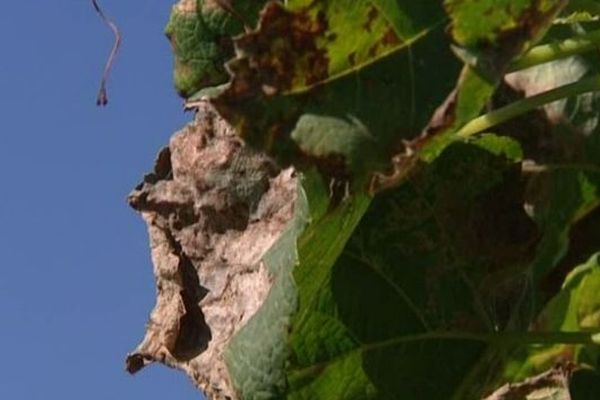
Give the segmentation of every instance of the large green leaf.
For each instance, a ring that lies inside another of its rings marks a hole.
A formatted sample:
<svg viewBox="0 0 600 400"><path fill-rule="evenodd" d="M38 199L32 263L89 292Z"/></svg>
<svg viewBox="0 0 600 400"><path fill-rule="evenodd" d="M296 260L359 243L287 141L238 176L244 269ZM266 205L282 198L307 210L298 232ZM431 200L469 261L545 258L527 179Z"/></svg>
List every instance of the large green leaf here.
<svg viewBox="0 0 600 400"><path fill-rule="evenodd" d="M283 4L269 3L262 12L258 30L241 35L235 42L238 57L229 64L233 82L214 102L221 113L234 123L249 142L273 154L284 163L292 162L298 165L315 164L326 178L349 181L364 186L374 173L400 168L389 161L397 153L411 154L414 149L423 150L425 161L435 158L452 139L452 133L481 112L509 63L525 51L550 24L553 16L566 4L564 0L533 1L525 0L497 16L492 23L476 26L469 25L481 7L494 9L494 3L483 1L437 1L419 2L394 0L292 0ZM455 42L473 54L477 62L467 66L459 77L459 63L449 52L450 42L445 32L447 17L445 11L450 15ZM455 84L458 89L436 118L430 122L433 112L451 92ZM392 186L407 174L397 173L381 186ZM403 168L411 169L414 163L408 162Z"/></svg>
<svg viewBox="0 0 600 400"><path fill-rule="evenodd" d="M359 186L374 171L384 169L392 155L401 148L401 139L412 139L425 127L434 109L449 92L459 72L443 31L445 19L441 2L343 1L289 1L286 6L270 3L262 13L259 28L236 39L239 57L229 65L234 77L226 91L214 101L221 113L235 123L248 141L276 155L281 160L303 166L306 159L314 163L325 180L311 172L304 182L312 221L299 239L297 265L290 267L295 281L287 286L297 297L298 310L279 317L289 329L289 338L270 315L280 302L268 303L228 351L234 382L246 399L283 395L282 375L287 377L290 398L430 398L469 395L495 383L502 358L481 339L444 334L449 330L493 333L494 329L527 325L527 320L515 322L513 317L528 308L527 277L513 274L528 267L537 235L533 224L523 211L518 171L505 158L519 159L519 149L513 142L488 135L468 145L442 143L427 160L433 164L417 174L411 182L372 203ZM501 76L491 77L468 65L460 80L449 133L478 114L490 97ZM545 17L532 21L517 13L515 20L528 29L509 52L498 44L502 57L489 53L500 72L544 30L564 2L555 2L552 9L541 8ZM259 327L276 329L277 335L260 336ZM440 386L425 385L422 379L436 379ZM274 350L281 351L277 357L258 357ZM522 300L506 305L508 297L515 295ZM455 369L437 368L446 363L459 366ZM451 15L455 24L463 18L459 13ZM390 248L379 248L380 243L396 243ZM284 251L297 252L290 242ZM280 354L290 357L285 365ZM474 41L473 52L482 43ZM488 382L480 378L490 373Z"/></svg>
<svg viewBox="0 0 600 400"><path fill-rule="evenodd" d="M289 370L292 399L390 399L394 398L411 399L449 398L460 393L468 371L477 366L487 343L468 336L469 332L492 332L494 326L504 324L506 316L492 312L493 297L504 295L489 277L510 266L517 268L525 263L528 241L535 232L524 232L518 240L509 234L509 227L518 224L534 227L518 204L518 190L502 198L497 196L503 189L515 185L519 173L502 154L512 146L511 141L485 139L475 144L455 144L408 184L375 199L341 254L334 260L323 256L327 239L315 233L300 240L300 262L294 271L299 297L299 312L293 317L290 343L292 348ZM468 334L447 335L458 330Z"/></svg>
<svg viewBox="0 0 600 400"><path fill-rule="evenodd" d="M525 53L542 35L550 26L554 18L568 2L564 0L503 0L499 1L483 0L445 0L444 4L451 20L455 53L466 63L457 82L456 89L434 116L427 130L428 138L418 143L424 160L430 160L440 154L447 144L455 139L454 133L472 119L479 115L489 101L512 61Z"/></svg>

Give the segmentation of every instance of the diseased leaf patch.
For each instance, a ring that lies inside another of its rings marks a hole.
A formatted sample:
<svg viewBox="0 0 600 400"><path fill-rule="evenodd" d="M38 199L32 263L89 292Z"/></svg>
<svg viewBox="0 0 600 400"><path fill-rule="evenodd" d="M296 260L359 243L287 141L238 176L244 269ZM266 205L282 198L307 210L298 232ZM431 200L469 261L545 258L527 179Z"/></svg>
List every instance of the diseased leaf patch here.
<svg viewBox="0 0 600 400"><path fill-rule="evenodd" d="M262 89L267 93L293 93L305 91L316 85L335 79L359 69L407 46L423 35L441 21L440 8L427 7L434 11L428 18L428 23L424 21L415 21L417 30L407 24L403 27L394 25L394 21L380 11L375 2L364 0L337 0L333 1L292 1L285 7L277 3L268 4L262 12L260 25L257 31L244 35L236 40L236 48L243 54L252 57L252 66L261 72L256 78L262 82ZM402 15L403 19L408 19L407 15Z"/></svg>
<svg viewBox="0 0 600 400"><path fill-rule="evenodd" d="M519 47L529 41L537 39L549 24L555 15L566 5L567 1L560 0L446 0L445 3L448 14L452 17L452 34L458 44L467 47L483 49L487 47L493 47L497 49Z"/></svg>
<svg viewBox="0 0 600 400"><path fill-rule="evenodd" d="M444 19L442 4L431 3L407 6L399 3L336 0L336 1L292 1L284 8L281 4L270 3L262 13L258 29L236 39L239 56L229 64L233 79L223 93L212 100L221 113L234 123L248 142L273 154L282 164L294 163L302 169L312 164L317 166L326 181L348 181L350 191L366 191L371 173L388 168L390 158L403 147L403 140L417 136L433 110L451 88L459 67L447 46L439 47L447 40L441 23ZM389 16L379 10L384 7L395 11ZM444 60L445 68L441 70L435 63Z"/></svg>

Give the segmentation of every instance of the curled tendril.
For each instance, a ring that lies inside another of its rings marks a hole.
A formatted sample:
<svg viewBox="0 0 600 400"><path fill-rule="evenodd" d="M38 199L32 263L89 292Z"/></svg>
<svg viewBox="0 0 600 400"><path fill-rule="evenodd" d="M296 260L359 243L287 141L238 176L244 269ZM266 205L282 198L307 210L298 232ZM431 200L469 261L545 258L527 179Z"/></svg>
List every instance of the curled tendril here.
<svg viewBox="0 0 600 400"><path fill-rule="evenodd" d="M98 106L105 106L108 102L107 90L106 87L111 68L122 41L122 37L117 26L111 19L107 17L99 6L96 0L92 0L93 7L105 23L110 29L113 32L115 39L112 49L103 71L100 87L98 93L96 102Z"/></svg>

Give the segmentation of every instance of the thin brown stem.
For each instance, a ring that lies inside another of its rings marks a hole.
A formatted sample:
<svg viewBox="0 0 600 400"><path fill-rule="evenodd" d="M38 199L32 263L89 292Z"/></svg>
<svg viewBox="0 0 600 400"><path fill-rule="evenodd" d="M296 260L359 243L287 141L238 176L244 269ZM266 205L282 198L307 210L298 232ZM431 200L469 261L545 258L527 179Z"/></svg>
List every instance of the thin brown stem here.
<svg viewBox="0 0 600 400"><path fill-rule="evenodd" d="M121 33L115 23L111 19L107 17L99 6L96 0L92 0L92 3L97 13L114 34L115 40L110 54L103 71L100 87L97 97L97 106L105 106L108 102L107 89L106 89L108 77L121 43L122 39Z"/></svg>

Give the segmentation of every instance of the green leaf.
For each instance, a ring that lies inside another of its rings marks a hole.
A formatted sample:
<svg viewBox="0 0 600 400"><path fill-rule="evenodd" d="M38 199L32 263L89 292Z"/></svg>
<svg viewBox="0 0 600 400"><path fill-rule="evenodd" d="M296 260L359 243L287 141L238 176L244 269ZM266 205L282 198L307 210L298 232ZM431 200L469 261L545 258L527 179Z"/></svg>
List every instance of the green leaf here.
<svg viewBox="0 0 600 400"><path fill-rule="evenodd" d="M599 114L600 97L599 93L587 93L582 95L548 104L536 114L545 121L543 128L528 129L525 121L533 117L531 113L513 122L513 130L521 125L526 129L529 143L546 141L546 145L526 148L525 157L534 160L539 166L533 166L529 177L527 206L532 217L537 223L542 234L536 257L531 266L534 282L538 283L557 265L568 249L570 228L600 205L600 135ZM597 72L596 61L589 61L580 57L572 57L540 65L508 76L507 81L513 85L515 90L523 92L528 96L582 79ZM600 241L596 241L596 248L600 248Z"/></svg>
<svg viewBox="0 0 600 400"><path fill-rule="evenodd" d="M533 198L534 216L543 233L538 249L538 255L532 265L535 281L542 279L551 269L555 267L567 251L569 243L569 233L572 226L592 210L600 205L600 171L582 171L577 169L559 168L542 173L531 182L531 190Z"/></svg>
<svg viewBox="0 0 600 400"><path fill-rule="evenodd" d="M290 338L291 353L287 372L291 399L382 399L397 398L410 399L451 398L461 390L467 372L479 363L486 347L485 340L467 333L486 331L504 320L505 316L492 313L488 302L499 292L494 279L484 279L508 265L516 267L523 264L526 247L514 242L509 231L513 224L532 224L512 196L520 196L517 191L507 197L497 197L503 188L514 186L518 180L518 169L503 154L513 154L514 142L497 138L487 137L476 144L455 143L409 183L376 198L360 221L346 245L342 248L364 207L360 206L346 222L338 216L357 206L356 200L350 200L311 224L299 242L299 263L294 270L300 308L292 319Z"/></svg>
<svg viewBox="0 0 600 400"><path fill-rule="evenodd" d="M600 254L595 254L585 263L575 268L567 277L560 292L550 300L539 316L534 326L534 331L575 332L590 332L590 338L600 331ZM598 368L600 359L600 348L596 343L582 345L568 344L536 346L527 348L509 362L506 375L510 379L519 379L544 370L552 366L556 363L569 361L581 365L585 365Z"/></svg>
<svg viewBox="0 0 600 400"><path fill-rule="evenodd" d="M294 272L299 263L310 257L316 269L306 279L306 285L327 271L328 266L334 262L371 200L365 196L351 199L331 212L327 211L329 201L328 192L317 174L308 173L302 180L295 208L295 216L288 229L264 257L263 260L274 277L274 282L267 299L260 309L232 340L225 354L230 376L237 391L243 399L264 399L279 398L286 393L287 378L285 370L290 353L289 342L290 319L297 310L298 304L297 286L301 283Z"/></svg>
<svg viewBox="0 0 600 400"><path fill-rule="evenodd" d="M262 12L259 31L246 34L236 40L236 48L244 55L251 59L266 76L259 76L267 90L286 93L299 93L354 72L389 55L407 48L420 39L443 20L442 9L434 2L418 2L407 6L400 2L381 0L336 0L322 1L293 0L287 2L285 8L277 3L271 3Z"/></svg>
<svg viewBox="0 0 600 400"><path fill-rule="evenodd" d="M326 178L343 179L353 183L353 189L365 190L367 185L361 187L374 171L387 169L391 157L403 147L402 139L415 138L425 126L432 112L452 88L459 66L450 52L444 29L445 16L441 2L422 2L350 0L310 1L288 1L286 6L272 2L263 10L258 30L241 36L235 43L240 56L229 64L233 77L230 87L214 101L219 111L238 127L246 140L276 156L281 162L301 164L307 161L316 166Z"/></svg>
<svg viewBox="0 0 600 400"><path fill-rule="evenodd" d="M451 134L479 113L491 96L503 71L515 57L523 53L548 26L564 4L564 0L524 1L508 15L503 14L483 31L466 23L485 1L444 2L454 25L456 42L471 46L477 54L476 70L467 66L459 78L454 100L448 102L442 120L433 124L428 122L435 109L450 92L458 74L458 65L449 52L449 43L444 32L446 18L443 2L414 2L386 0L292 0L285 4L271 3L262 11L258 29L238 37L235 42L238 57L228 65L233 75L231 85L213 101L221 113L238 128L248 142L271 153L283 164L316 165L325 178L351 181L353 190L364 190L373 176L391 168L390 159L404 150L422 152L422 160L432 160L452 141ZM397 184L392 176L390 184L382 184L388 187Z"/></svg>
<svg viewBox="0 0 600 400"><path fill-rule="evenodd" d="M458 81L456 89L437 116L438 121L434 121L433 138L424 146L422 159L427 160L436 157L445 146L453 140L452 135L468 122L477 116L489 101L491 97L511 62L527 51L551 25L553 19L567 3L565 0L504 0L500 1L470 0L445 0L444 4L452 22L452 33L455 43L461 47L455 47L455 52L465 64Z"/></svg>
<svg viewBox="0 0 600 400"><path fill-rule="evenodd" d="M296 288L291 273L297 262L296 242L309 220L308 202L300 185L293 219L286 230L263 258L263 261L274 278L274 282L267 298L259 310L231 341L226 349L225 357L231 379L242 399L269 399L281 397L286 388L286 379L283 369L289 353L286 343L290 315L296 310L297 304Z"/></svg>
<svg viewBox="0 0 600 400"><path fill-rule="evenodd" d="M170 19L165 30L167 36L171 42L175 58L174 73L174 80L177 91L186 98L203 88L225 83L229 78L224 66L225 62L233 57L233 47L231 37L243 31L243 23L226 10L219 6L218 2L203 0L180 0L172 9ZM266 0L236 2L238 13L246 16L249 21L255 22L258 12Z"/></svg>
<svg viewBox="0 0 600 400"><path fill-rule="evenodd" d="M508 48L521 47L529 41L534 40L542 33L556 15L568 2L563 0L493 0L446 0L445 4L453 22L452 33L457 43L463 46L479 48L490 45L499 48L503 46ZM509 46L506 41L512 41Z"/></svg>
<svg viewBox="0 0 600 400"><path fill-rule="evenodd" d="M443 31L443 5L419 2L350 2L339 0L269 4L262 13L258 30L244 35L236 41L239 57L228 65L234 78L223 94L213 100L220 112L238 127L247 141L274 154L281 161L302 165L303 160L315 164L322 178L310 173L304 185L313 219L298 241L298 263L293 270L298 309L291 317L286 370L289 398L331 399L402 398L447 398L480 391L493 382L480 379L491 370L486 355L487 344L476 338L444 335L445 330L492 331L495 326L509 325L514 311L511 306L494 314L492 304L510 294L512 272L526 267L535 235L534 226L523 211L518 170L505 156L518 161L522 153L515 142L490 135L466 144L445 142L415 180L372 204L362 187L372 172L384 169L403 139L412 139L426 126L429 117L450 91L458 71ZM477 115L496 86L472 71L460 82L457 125ZM237 388L244 393L278 394L282 387L264 376L251 376L240 367L233 373ZM248 347L231 347L230 355L247 359L246 366L254 358ZM350 31L343 14L367 17L368 25L355 23ZM280 376L282 363L279 357L268 376ZM441 383L432 388L420 383L424 375ZM379 243L398 243L390 249L379 249ZM245 342L254 343L258 329ZM446 364L457 365L455 369L439 368ZM518 239L511 228L519 225ZM281 336L271 348L280 348ZM386 35L395 35L396 40L385 39ZM442 58L447 68L438 68Z"/></svg>
<svg viewBox="0 0 600 400"><path fill-rule="evenodd" d="M242 399L265 399L286 397L292 399L387 399L393 393L404 394L408 398L432 398L440 394L450 397L459 387L467 370L477 363L486 345L481 337L451 332L460 329L478 331L493 323L476 286L486 274L484 266L521 263L522 249L513 246L503 227L527 218L516 202L507 196L496 206L495 192L518 179L513 161L504 156L519 157L518 147L513 140L487 135L468 143L455 143L412 183L374 201L366 194L353 194L333 209L330 204L330 188L314 170L305 174L296 204L296 216L288 230L263 259L274 277L274 284L265 303L228 346L226 359L232 381ZM480 229L493 226L493 235L480 242L477 251L460 256L475 237L486 236ZM492 225L485 221L489 207L502 212L502 218ZM372 252L383 242L395 242L396 246ZM438 362L440 356L457 367L449 370ZM440 380L439 387L424 384L428 379ZM465 180L462 174L468 169L475 172ZM472 221L466 229L462 224L465 219Z"/></svg>

